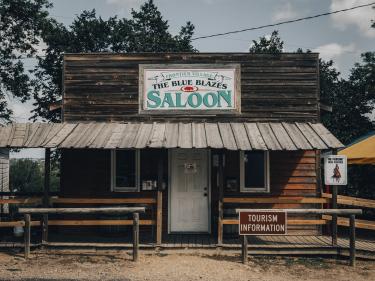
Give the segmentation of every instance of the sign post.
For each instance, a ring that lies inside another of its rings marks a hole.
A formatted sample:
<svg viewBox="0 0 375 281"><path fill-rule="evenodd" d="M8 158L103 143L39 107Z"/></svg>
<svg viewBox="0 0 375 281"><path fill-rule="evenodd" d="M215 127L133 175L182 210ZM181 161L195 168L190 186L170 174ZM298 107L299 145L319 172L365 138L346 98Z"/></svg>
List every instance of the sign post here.
<svg viewBox="0 0 375 281"><path fill-rule="evenodd" d="M242 262L245 263L247 262L248 250L248 242L247 235L287 235L287 216L286 212L282 211L265 210L265 211L247 211L239 211L239 235L242 236Z"/></svg>
<svg viewBox="0 0 375 281"><path fill-rule="evenodd" d="M338 185L347 185L347 157L340 155L330 155L325 157L324 162L324 172L325 184L332 186L332 208L337 210L337 203ZM337 215L332 215L332 245L335 246L337 245Z"/></svg>

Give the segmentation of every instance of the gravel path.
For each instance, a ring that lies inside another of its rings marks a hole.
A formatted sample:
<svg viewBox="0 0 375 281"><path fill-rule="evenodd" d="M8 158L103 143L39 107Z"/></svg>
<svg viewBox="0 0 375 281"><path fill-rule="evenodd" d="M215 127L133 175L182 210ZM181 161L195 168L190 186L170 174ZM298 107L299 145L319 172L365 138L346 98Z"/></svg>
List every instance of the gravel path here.
<svg viewBox="0 0 375 281"><path fill-rule="evenodd" d="M218 280L229 281L254 280L258 281L273 280L277 281L282 280L294 281L309 280L337 280L344 281L375 280L375 261L359 261L356 268L349 267L346 260L323 259L319 258L255 257L246 265L241 264L238 254L225 252L220 254L214 251L199 252L189 251L161 253L157 254L152 252L142 252L139 262L135 263L131 262L129 253L123 251L87 250L73 251L53 250L43 251L33 251L30 259L25 261L22 256L22 252L17 253L11 252L0 252L0 280L108 280L151 280L155 281L162 280Z"/></svg>

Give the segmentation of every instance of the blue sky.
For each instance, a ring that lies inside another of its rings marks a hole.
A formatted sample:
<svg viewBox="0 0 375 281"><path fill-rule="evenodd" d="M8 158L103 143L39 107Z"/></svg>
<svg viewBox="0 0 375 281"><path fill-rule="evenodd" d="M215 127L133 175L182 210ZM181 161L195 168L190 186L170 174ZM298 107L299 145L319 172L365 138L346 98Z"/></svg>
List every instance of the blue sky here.
<svg viewBox="0 0 375 281"><path fill-rule="evenodd" d="M174 34L178 33L181 26L190 20L196 27L195 36L206 35L268 24L347 8L358 5L375 2L375 0L262 0L172 0L154 0L165 19L169 21L170 31ZM319 52L321 57L325 59L333 59L338 70L346 77L354 63L360 61L360 53L367 51L375 51L375 28L370 28L371 19L375 19L375 10L370 7L366 7L344 13L322 17L312 20L289 24L276 27L285 43L285 51L294 51L299 47ZM135 0L54 0L51 15L68 26L76 16L84 10L96 9L97 14L105 18L116 15L120 17L129 17L131 9L137 9L145 1ZM266 28L260 30L241 33L228 36L205 39L194 41L194 45L200 52L247 52L252 40L271 33L275 28ZM31 103L23 104L12 102L11 105L15 113L15 122L26 122L30 114L32 107ZM42 44L39 48L42 53Z"/></svg>

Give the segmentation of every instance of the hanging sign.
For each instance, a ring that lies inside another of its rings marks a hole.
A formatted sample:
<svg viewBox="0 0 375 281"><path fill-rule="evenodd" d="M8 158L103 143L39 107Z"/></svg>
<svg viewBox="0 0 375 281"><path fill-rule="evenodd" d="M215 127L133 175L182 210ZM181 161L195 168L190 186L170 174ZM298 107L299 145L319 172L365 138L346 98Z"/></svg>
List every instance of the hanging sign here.
<svg viewBox="0 0 375 281"><path fill-rule="evenodd" d="M328 185L347 185L347 158L346 156L338 155L330 155L325 157L324 162L324 170L325 184Z"/></svg>
<svg viewBox="0 0 375 281"><path fill-rule="evenodd" d="M182 64L160 65L152 64L154 65L139 65L139 113L144 114L187 114L189 113L198 115L217 114L231 114L240 112L240 65L236 64Z"/></svg>
<svg viewBox="0 0 375 281"><path fill-rule="evenodd" d="M287 232L287 216L286 212L278 211L239 211L239 235L285 235Z"/></svg>

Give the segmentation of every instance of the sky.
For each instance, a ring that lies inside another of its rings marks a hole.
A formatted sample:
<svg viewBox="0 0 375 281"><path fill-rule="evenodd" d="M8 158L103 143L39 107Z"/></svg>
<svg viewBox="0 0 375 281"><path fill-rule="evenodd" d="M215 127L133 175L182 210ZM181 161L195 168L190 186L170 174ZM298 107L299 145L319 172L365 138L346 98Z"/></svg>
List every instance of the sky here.
<svg viewBox="0 0 375 281"><path fill-rule="evenodd" d="M371 19L375 19L375 10L370 7L363 7L355 10L290 24L231 35L193 41L193 46L201 52L247 52L251 44L252 40L256 40L261 36L269 35L274 29L278 30L280 36L284 42L284 51L294 51L298 48L308 49L320 53L320 57L326 60L333 59L336 67L341 73L342 77L346 78L355 62L360 62L360 54L366 51L375 51L375 28L371 28ZM245 0L154 0L162 15L169 22L171 34L177 34L186 21L190 21L196 26L194 37L270 24L342 9L364 4L375 2L374 0ZM95 9L98 15L105 19L114 16L129 18L132 8L137 10L144 1L138 0L56 0L52 2L54 6L50 11L51 16L68 26L81 11ZM32 108L32 101L25 104L10 102L17 122L27 122ZM18 153L16 157L39 157L42 153L33 151L28 153ZM32 67L33 62L28 62L26 67ZM38 48L43 52L43 44Z"/></svg>

